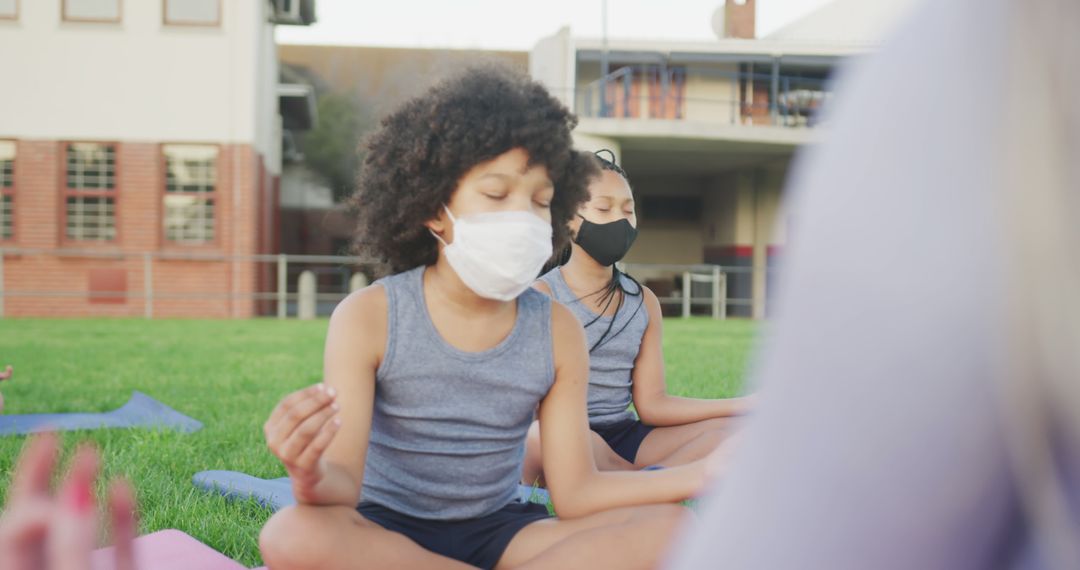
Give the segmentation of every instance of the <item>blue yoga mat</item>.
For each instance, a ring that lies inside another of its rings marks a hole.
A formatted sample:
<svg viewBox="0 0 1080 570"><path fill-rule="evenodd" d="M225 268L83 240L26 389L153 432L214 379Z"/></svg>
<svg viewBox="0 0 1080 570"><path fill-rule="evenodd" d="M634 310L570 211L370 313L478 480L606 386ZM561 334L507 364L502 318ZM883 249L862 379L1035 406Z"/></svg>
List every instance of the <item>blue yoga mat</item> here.
<svg viewBox="0 0 1080 570"><path fill-rule="evenodd" d="M158 428L166 428L188 433L200 430L203 424L138 391L134 391L128 402L118 409L102 413L66 413L11 415L0 415L0 435L27 434L48 431L63 431L106 428L131 428L135 427Z"/></svg>
<svg viewBox="0 0 1080 570"><path fill-rule="evenodd" d="M193 485L205 490L219 493L228 498L244 500L252 499L264 506L276 511L295 503L289 479L285 477L270 480L257 478L240 472L219 470L197 472L193 478ZM544 489L519 484L517 500L521 502L531 501L541 504L550 503L549 493Z"/></svg>

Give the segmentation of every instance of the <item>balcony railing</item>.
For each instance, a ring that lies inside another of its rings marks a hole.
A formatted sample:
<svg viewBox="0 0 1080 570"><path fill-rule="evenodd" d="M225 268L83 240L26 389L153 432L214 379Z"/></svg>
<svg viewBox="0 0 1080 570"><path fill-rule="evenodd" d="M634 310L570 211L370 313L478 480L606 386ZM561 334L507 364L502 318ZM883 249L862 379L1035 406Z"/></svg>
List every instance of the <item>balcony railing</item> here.
<svg viewBox="0 0 1080 570"><path fill-rule="evenodd" d="M742 125L763 125L789 127L813 127L820 123L820 111L832 96L827 79L806 76L696 69L689 76L686 68L652 65L622 66L606 76L575 89L576 113L584 118L655 119L700 121Z"/></svg>

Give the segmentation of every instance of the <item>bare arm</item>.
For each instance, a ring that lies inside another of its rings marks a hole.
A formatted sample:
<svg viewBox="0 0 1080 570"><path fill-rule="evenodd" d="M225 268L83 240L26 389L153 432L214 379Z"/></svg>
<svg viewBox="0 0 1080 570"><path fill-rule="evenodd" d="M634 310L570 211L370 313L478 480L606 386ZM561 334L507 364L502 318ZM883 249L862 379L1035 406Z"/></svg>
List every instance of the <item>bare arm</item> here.
<svg viewBox="0 0 1080 570"><path fill-rule="evenodd" d="M679 501L690 497L702 487L706 478L705 465L701 462L659 471L639 472L598 472L591 453L587 412L588 359L584 332L575 317L563 306L552 303L552 331L556 378L553 386L540 405L540 420L543 467L555 509L562 518L575 518L618 507Z"/></svg>
<svg viewBox="0 0 1080 570"><path fill-rule="evenodd" d="M644 303L649 315L649 323L643 337L632 375L632 391L634 406L642 421L650 426L664 426L681 425L713 418L726 417L748 413L751 401L746 397L725 399L696 399L667 395L662 346L662 314L659 301L651 290L643 287Z"/></svg>
<svg viewBox="0 0 1080 570"><path fill-rule="evenodd" d="M324 354L324 383L289 395L276 409L267 423L267 438L272 451L282 460L291 478L295 497L300 504L354 506L359 499L370 431L374 397L375 374L383 355L386 336L387 302L382 286L373 286L351 295L336 308L330 320Z"/></svg>

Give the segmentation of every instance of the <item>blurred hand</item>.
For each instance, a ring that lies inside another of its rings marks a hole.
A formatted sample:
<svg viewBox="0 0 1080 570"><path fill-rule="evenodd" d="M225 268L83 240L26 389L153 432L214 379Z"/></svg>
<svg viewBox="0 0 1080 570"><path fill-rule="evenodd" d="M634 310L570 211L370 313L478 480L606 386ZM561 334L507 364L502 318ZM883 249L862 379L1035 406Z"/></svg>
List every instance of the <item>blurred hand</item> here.
<svg viewBox="0 0 1080 570"><path fill-rule="evenodd" d="M325 473L322 457L341 424L337 414L339 408L336 402L336 390L320 383L288 395L276 406L263 428L269 449L284 465L293 483L294 490L309 491L321 481Z"/></svg>
<svg viewBox="0 0 1080 570"><path fill-rule="evenodd" d="M57 462L57 440L53 434L33 437L19 459L9 490L7 504L0 518L0 568L7 570L89 570L91 553L95 548L99 529L92 488L98 476L99 464L98 454L92 447L83 446L76 452L67 476L54 496L50 491L50 484ZM134 570L133 544L135 529L133 492L126 482L114 482L109 491L108 507L115 545L115 569L120 570Z"/></svg>

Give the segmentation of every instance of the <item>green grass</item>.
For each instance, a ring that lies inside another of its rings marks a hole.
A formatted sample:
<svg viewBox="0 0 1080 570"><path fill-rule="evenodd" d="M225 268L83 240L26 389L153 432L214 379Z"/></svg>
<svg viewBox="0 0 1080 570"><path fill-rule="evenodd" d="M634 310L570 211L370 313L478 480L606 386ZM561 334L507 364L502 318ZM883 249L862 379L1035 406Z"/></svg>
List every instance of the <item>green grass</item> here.
<svg viewBox="0 0 1080 570"><path fill-rule="evenodd" d="M109 410L124 404L132 390L139 390L204 423L204 429L194 434L141 430L102 430L64 434L65 451L69 453L77 441L91 440L102 450L106 474L128 476L137 486L142 533L177 527L247 566L261 565L256 536L270 513L253 503L231 503L196 489L189 483L195 471L230 468L268 479L285 475L282 466L267 452L260 427L271 409L284 394L319 380L326 321L185 321L0 319L0 366L8 362L15 367L15 380L1 384L8 414ZM756 327L751 321L665 320L665 351L669 391L682 396L723 397L738 393ZM3 436L0 440L0 497L5 496L13 464L26 438Z"/></svg>

